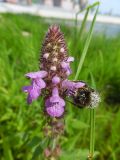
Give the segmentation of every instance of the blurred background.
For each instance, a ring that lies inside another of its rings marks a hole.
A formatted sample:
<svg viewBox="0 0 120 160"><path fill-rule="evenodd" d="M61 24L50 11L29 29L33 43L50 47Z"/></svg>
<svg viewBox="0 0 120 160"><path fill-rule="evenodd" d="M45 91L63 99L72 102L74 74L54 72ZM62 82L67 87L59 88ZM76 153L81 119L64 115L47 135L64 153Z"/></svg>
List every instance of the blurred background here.
<svg viewBox="0 0 120 160"><path fill-rule="evenodd" d="M74 78L81 54L84 48L85 43L96 7L91 8L85 24L81 34L76 35L75 18L77 12L81 11L78 17L77 29L79 30L83 21L85 14L84 9L95 2L95 0L0 0L0 160L44 160L43 153L45 146L44 142L45 136L43 133L45 118L43 112L44 105L42 98L40 98L29 106L26 103L25 95L21 90L22 86L28 85L30 83L25 79L24 74L33 71L37 71L39 68L38 60L40 55L40 51L44 37L48 28L51 24L59 24L64 35L68 46L69 55L74 56L75 60L72 66L73 74L70 76L70 80ZM120 160L120 4L119 0L101 0L98 14L91 43L81 72L78 79L85 81L91 85L91 73L95 81L97 90L99 91L102 99L100 106L96 109L95 150L95 160ZM67 102L66 109L66 113L64 117L65 123L65 134L61 137L60 142L62 149L60 160L86 160L89 150L89 137L90 133L89 122L89 109L80 110Z"/></svg>

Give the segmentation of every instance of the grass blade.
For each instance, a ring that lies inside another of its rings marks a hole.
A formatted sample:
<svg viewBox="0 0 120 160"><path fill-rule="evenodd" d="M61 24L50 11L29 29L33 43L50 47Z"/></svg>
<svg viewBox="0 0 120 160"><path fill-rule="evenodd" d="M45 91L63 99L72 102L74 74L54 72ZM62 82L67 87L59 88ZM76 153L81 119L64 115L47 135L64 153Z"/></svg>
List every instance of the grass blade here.
<svg viewBox="0 0 120 160"><path fill-rule="evenodd" d="M3 137L3 145L4 155L4 159L7 160L13 160L12 152L8 142L7 140L8 139Z"/></svg>
<svg viewBox="0 0 120 160"><path fill-rule="evenodd" d="M86 8L83 10L81 10L76 13L75 24L75 40L77 39L78 42L80 40L76 38L80 37L79 38L81 39L82 34L86 24L88 15L90 10L91 9L96 6L99 5L99 2L95 2L94 4L90 5ZM86 11L85 15L80 28L78 33L78 30L77 32L78 20L78 15L83 12ZM77 35L78 35L78 36L77 37ZM77 41L75 41L75 42L76 42Z"/></svg>
<svg viewBox="0 0 120 160"><path fill-rule="evenodd" d="M99 3L98 2L98 6L95 13L92 23L90 27L90 29L87 37L83 51L80 59L78 67L74 80L77 80L80 72L81 70L86 56L90 42L92 37L93 31L94 26L95 22L99 7Z"/></svg>

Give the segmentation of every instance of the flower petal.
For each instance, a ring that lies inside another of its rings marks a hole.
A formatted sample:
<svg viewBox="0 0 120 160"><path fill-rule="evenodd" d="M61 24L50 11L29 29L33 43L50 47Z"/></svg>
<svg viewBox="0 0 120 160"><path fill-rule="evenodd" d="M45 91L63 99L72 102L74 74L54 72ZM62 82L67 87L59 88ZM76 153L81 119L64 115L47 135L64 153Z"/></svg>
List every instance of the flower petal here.
<svg viewBox="0 0 120 160"><path fill-rule="evenodd" d="M64 110L65 102L61 97L59 97L58 89L56 86L52 91L52 96L47 99L45 103L47 113L51 116L54 117L59 117L63 114Z"/></svg>
<svg viewBox="0 0 120 160"><path fill-rule="evenodd" d="M75 84L75 88L81 88L85 86L85 83L83 82L78 82Z"/></svg>
<svg viewBox="0 0 120 160"><path fill-rule="evenodd" d="M45 81L40 78L35 78L37 79L33 80L40 89L45 88L46 87L46 83L44 82Z"/></svg>
<svg viewBox="0 0 120 160"><path fill-rule="evenodd" d="M61 61L61 67L64 69L68 69L69 65L69 63L67 63L63 61L62 63Z"/></svg>
<svg viewBox="0 0 120 160"><path fill-rule="evenodd" d="M28 94L27 101L28 104L31 104L33 100L31 96Z"/></svg>
<svg viewBox="0 0 120 160"><path fill-rule="evenodd" d="M62 87L65 88L63 87L70 89L75 87L75 82L67 80L64 80L62 83Z"/></svg>
<svg viewBox="0 0 120 160"><path fill-rule="evenodd" d="M32 88L32 86L25 86L22 88L23 92L30 92Z"/></svg>
<svg viewBox="0 0 120 160"><path fill-rule="evenodd" d="M73 62L74 61L74 57L68 57L67 62Z"/></svg>
<svg viewBox="0 0 120 160"><path fill-rule="evenodd" d="M26 77L34 79L35 78L42 78L46 77L47 73L46 71L40 71L36 72L32 72L25 74Z"/></svg>
<svg viewBox="0 0 120 160"><path fill-rule="evenodd" d="M62 87L64 87L68 89L76 88L80 88L86 85L85 84L84 82L77 82L66 80L65 79L62 83Z"/></svg>
<svg viewBox="0 0 120 160"><path fill-rule="evenodd" d="M28 92L28 95L27 100L28 104L31 104L33 100L35 100L39 97L41 93L41 89L35 82L35 81L34 79L31 86L27 86L23 87L23 90L24 92Z"/></svg>
<svg viewBox="0 0 120 160"><path fill-rule="evenodd" d="M69 76L72 72L72 71L69 67L66 72L66 75Z"/></svg>
<svg viewBox="0 0 120 160"><path fill-rule="evenodd" d="M29 94L32 99L35 100L38 98L41 92L41 90L37 88L33 88L30 92Z"/></svg>
<svg viewBox="0 0 120 160"><path fill-rule="evenodd" d="M48 100L52 103L57 103L61 106L64 107L65 105L65 101L61 98L57 96L53 96L55 97L50 97L50 100Z"/></svg>
<svg viewBox="0 0 120 160"><path fill-rule="evenodd" d="M54 84L58 84L60 82L60 78L58 76L54 76L52 79L52 83Z"/></svg>
<svg viewBox="0 0 120 160"><path fill-rule="evenodd" d="M64 108L59 106L60 107L56 106L52 106L54 107L47 107L46 110L48 114L52 117L61 117L62 116L64 112Z"/></svg>

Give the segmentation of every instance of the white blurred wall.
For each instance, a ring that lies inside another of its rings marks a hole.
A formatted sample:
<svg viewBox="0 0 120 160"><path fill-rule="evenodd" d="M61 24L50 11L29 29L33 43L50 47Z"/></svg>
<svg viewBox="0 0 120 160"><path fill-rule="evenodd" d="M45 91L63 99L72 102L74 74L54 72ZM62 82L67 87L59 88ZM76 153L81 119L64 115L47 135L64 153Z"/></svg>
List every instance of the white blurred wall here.
<svg viewBox="0 0 120 160"><path fill-rule="evenodd" d="M44 5L52 7L51 6L59 7L67 10L73 10L71 9L79 10L80 8L83 9L86 5L88 0L0 0L0 1L5 2L11 3L16 4L14 3L18 4L16 3L21 4L27 4L29 5L33 3L40 4Z"/></svg>
<svg viewBox="0 0 120 160"><path fill-rule="evenodd" d="M73 4L71 0L62 0L61 5L62 8L67 9L73 9Z"/></svg>
<svg viewBox="0 0 120 160"><path fill-rule="evenodd" d="M44 0L44 4L49 6L53 6L53 1L51 0Z"/></svg>

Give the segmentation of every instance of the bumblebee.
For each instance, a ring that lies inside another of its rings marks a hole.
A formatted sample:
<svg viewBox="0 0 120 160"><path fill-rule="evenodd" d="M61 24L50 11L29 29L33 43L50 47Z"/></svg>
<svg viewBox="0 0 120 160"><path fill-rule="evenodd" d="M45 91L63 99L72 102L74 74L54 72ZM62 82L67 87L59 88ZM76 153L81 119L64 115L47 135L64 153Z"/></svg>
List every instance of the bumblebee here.
<svg viewBox="0 0 120 160"><path fill-rule="evenodd" d="M68 90L67 88L65 92L67 96L65 97L67 97L67 101L69 101L69 102L74 104L75 105L79 108L83 108L85 107L89 108L93 108L97 106L100 100L99 94L94 90L95 89L90 88L86 83L85 86L80 88L77 88L73 90Z"/></svg>

